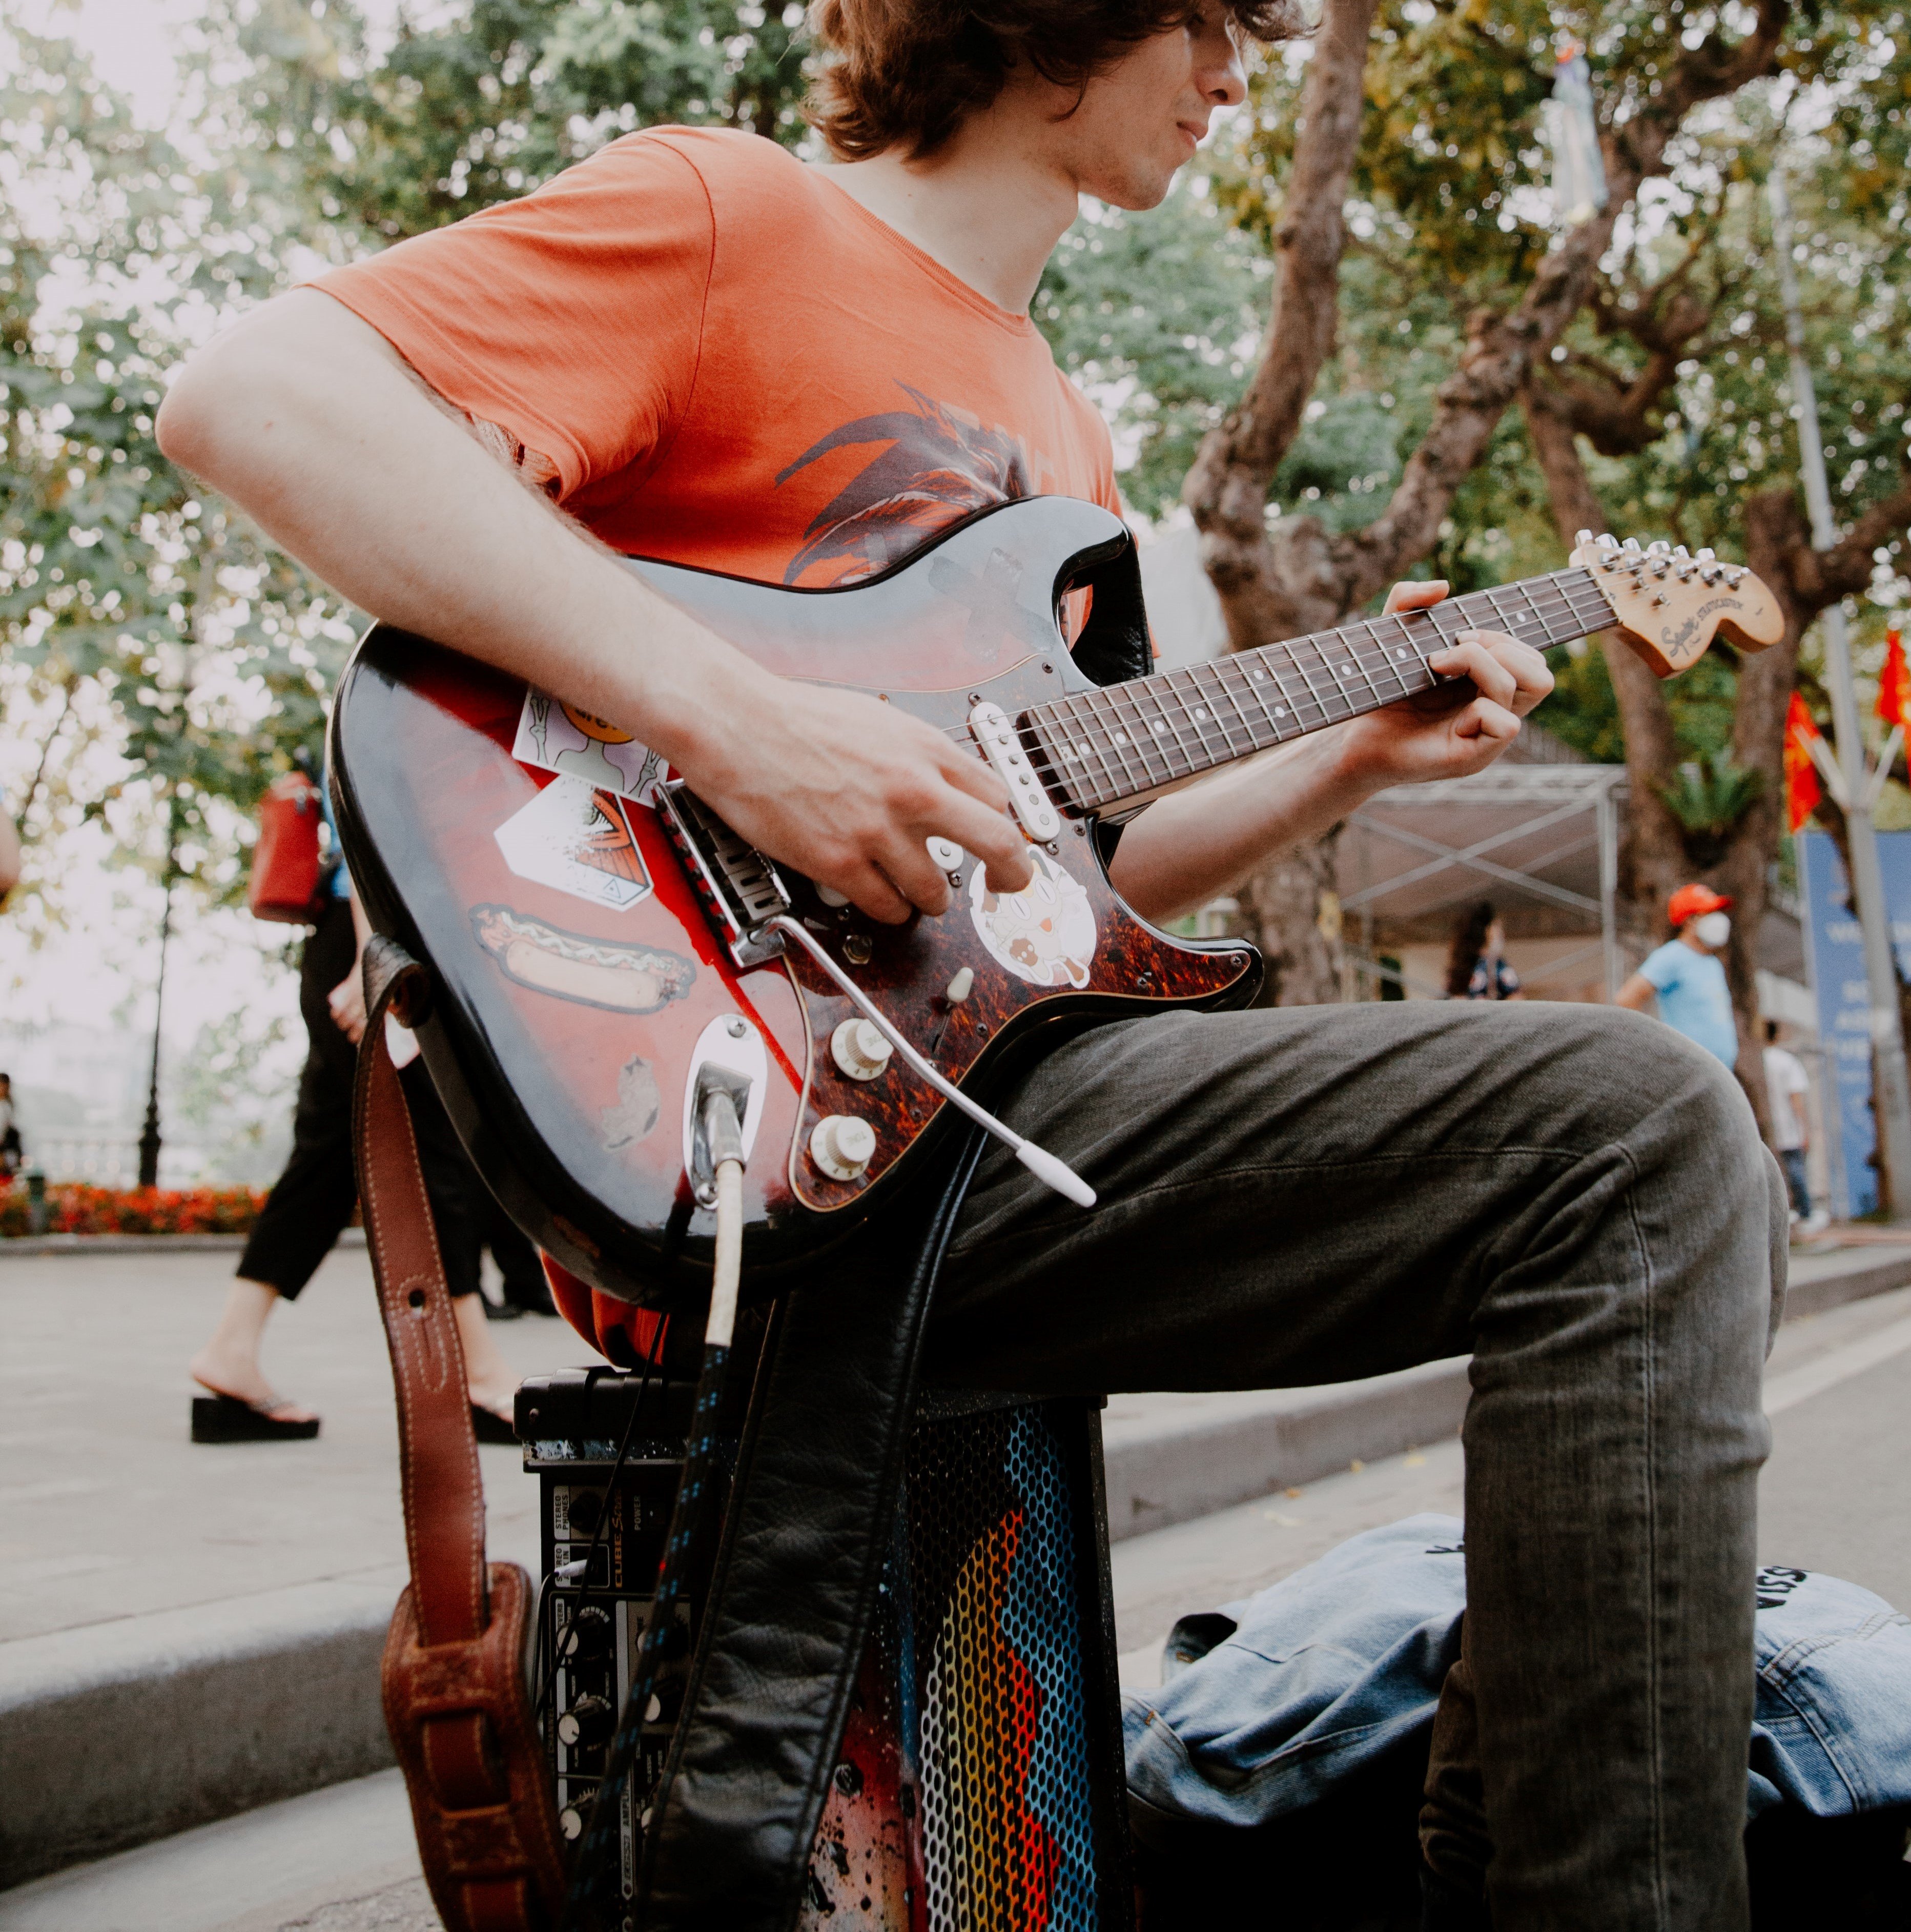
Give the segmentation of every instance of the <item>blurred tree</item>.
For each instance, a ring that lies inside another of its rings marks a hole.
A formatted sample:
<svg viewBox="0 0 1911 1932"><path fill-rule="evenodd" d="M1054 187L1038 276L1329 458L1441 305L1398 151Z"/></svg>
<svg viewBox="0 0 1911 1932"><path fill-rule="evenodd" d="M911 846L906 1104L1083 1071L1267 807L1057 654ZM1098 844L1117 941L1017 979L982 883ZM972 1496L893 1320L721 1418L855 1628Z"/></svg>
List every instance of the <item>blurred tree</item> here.
<svg viewBox="0 0 1911 1932"><path fill-rule="evenodd" d="M206 25L209 46L223 42L248 65L244 80L226 85L253 124L253 141L289 154L320 216L358 229L361 242L415 235L524 193L619 134L664 122L732 125L792 144L801 135L803 8L709 0L469 0L421 28L401 12L395 38L385 44L349 0L222 0Z"/></svg>
<svg viewBox="0 0 1911 1932"><path fill-rule="evenodd" d="M1796 17L1783 0L1752 10L1628 4L1568 10L1465 0L1330 0L1311 48L1282 50L1255 82L1252 116L1218 183L1223 205L1267 238L1277 265L1269 347L1240 405L1209 439L1186 485L1236 647L1335 622L1401 575L1431 568L1463 589L1559 565L1561 532L1586 524L1709 544L1776 572L1800 619L1871 579L1874 549L1899 536L1906 276L1901 167L1907 49L1888 8L1861 4ZM1673 808L1682 764L1724 755L1736 817L1721 863L1750 898L1734 986L1747 1004L1764 872L1775 847L1778 728L1795 653L1789 642L1746 680L1729 657L1640 704L1631 654L1573 656L1546 719L1590 750L1633 762L1635 836L1625 874L1637 929L1652 925L1661 870L1702 871ZM1812 560L1789 488L1791 448L1760 182L1784 138L1820 185L1814 350L1855 380L1838 405L1860 434L1841 487L1855 523L1835 565ZM1610 200L1605 210L1556 234L1537 122L1558 34L1568 31L1589 44ZM1277 989L1283 1000L1337 997L1338 962L1330 956ZM1249 900L1306 910L1308 897L1273 875ZM1273 869L1301 868L1331 897L1331 872L1302 854ZM1263 927L1275 957L1319 952ZM1585 489L1569 521L1561 483L1571 471ZM1376 459L1355 438L1384 411Z"/></svg>
<svg viewBox="0 0 1911 1932"><path fill-rule="evenodd" d="M151 433L163 372L211 312L272 286L283 272L276 244L285 225L261 178L239 169L205 170L163 138L134 125L125 103L97 83L69 43L32 36L0 13L0 134L6 142L5 192L0 197L0 641L5 645L3 728L38 745L24 792L10 803L35 844L58 826L94 818L151 874L223 898L238 890L246 827L237 815L321 726L322 692L347 637L334 603L244 523L199 495L159 454ZM50 916L45 872L29 859L25 908L28 920Z"/></svg>

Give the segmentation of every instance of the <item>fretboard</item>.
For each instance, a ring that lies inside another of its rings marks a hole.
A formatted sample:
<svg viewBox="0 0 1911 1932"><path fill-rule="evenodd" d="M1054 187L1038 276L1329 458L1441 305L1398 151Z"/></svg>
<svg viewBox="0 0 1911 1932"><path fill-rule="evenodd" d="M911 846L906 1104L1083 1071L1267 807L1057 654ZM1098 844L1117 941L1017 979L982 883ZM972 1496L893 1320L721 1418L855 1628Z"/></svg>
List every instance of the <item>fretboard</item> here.
<svg viewBox="0 0 1911 1932"><path fill-rule="evenodd" d="M1427 665L1463 632L1483 628L1504 632L1541 650L1591 634L1614 622L1614 612L1588 570L1574 568L1445 600L1426 610L1373 619L1057 700L1029 710L1017 720L1038 770L1059 800L1076 814L1105 810L1248 755L1451 681Z"/></svg>

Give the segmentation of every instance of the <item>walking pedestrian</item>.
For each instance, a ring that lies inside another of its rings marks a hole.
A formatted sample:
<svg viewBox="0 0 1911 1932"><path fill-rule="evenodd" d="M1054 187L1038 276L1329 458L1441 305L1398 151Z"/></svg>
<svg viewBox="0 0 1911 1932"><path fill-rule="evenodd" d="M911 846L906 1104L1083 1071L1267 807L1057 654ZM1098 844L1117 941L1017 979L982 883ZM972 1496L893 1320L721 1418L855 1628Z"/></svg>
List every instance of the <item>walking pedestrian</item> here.
<svg viewBox="0 0 1911 1932"><path fill-rule="evenodd" d="M1621 988L1616 1003L1637 1011L1646 1011L1656 999L1658 1018L1731 1068L1737 1064L1738 1039L1730 990L1720 955L1730 940L1731 899L1700 884L1690 884L1671 894L1667 913L1678 935L1653 952Z"/></svg>
<svg viewBox="0 0 1911 1932"><path fill-rule="evenodd" d="M7 1185L23 1163L23 1150L16 1105L13 1099L10 1074L0 1072L0 1186Z"/></svg>
<svg viewBox="0 0 1911 1932"><path fill-rule="evenodd" d="M17 830L10 812L6 809L4 795L0 795L0 903L3 903L20 875L21 848Z"/></svg>
<svg viewBox="0 0 1911 1932"><path fill-rule="evenodd" d="M1482 901L1475 904L1454 928L1450 955L1446 989L1448 998L1493 1000L1523 999L1519 976L1505 957L1506 937L1504 926L1492 902Z"/></svg>
<svg viewBox="0 0 1911 1932"><path fill-rule="evenodd" d="M209 1442L310 1438L319 1434L319 1416L276 1393L264 1375L259 1357L265 1329L279 1303L295 1300L350 1220L357 1199L351 1110L358 1044L367 1023L361 964L369 928L341 863L326 884L325 910L304 946L299 999L310 1044L295 1103L293 1149L250 1234L214 1333L189 1365L192 1377L208 1394L193 1401L193 1440ZM514 1442L511 1414L517 1379L487 1330L485 1298L479 1291L484 1210L494 1204L466 1156L421 1060L415 1058L400 1070L417 1139L421 1166L457 1320L475 1426L481 1441Z"/></svg>
<svg viewBox="0 0 1911 1932"><path fill-rule="evenodd" d="M1806 1168L1810 1132L1807 1109L1809 1083L1802 1063L1781 1043L1782 1028L1778 1022L1767 1020L1763 1056L1772 1144L1784 1174L1791 1202L1790 1222L1811 1233L1817 1232L1826 1217L1814 1214Z"/></svg>

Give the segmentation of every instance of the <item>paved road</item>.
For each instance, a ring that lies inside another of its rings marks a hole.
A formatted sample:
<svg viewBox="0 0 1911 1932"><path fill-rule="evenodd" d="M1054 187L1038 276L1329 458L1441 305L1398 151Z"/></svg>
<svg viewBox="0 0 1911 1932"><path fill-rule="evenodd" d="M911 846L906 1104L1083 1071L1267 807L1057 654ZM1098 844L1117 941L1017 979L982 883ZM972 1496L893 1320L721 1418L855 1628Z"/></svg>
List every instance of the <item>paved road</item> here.
<svg viewBox="0 0 1911 1932"><path fill-rule="evenodd" d="M436 1923L417 1877L401 1784L394 1772L262 1810L0 1895L0 1932L435 1932ZM1763 1483L1761 1556L1851 1577L1901 1605L1911 1604L1911 1487L1904 1481L1906 1435L1911 1431L1911 1288L1791 1325L1781 1337L1767 1382L1775 1447ZM1127 1541L1115 1550L1119 1629L1129 1681L1152 1682L1160 1642L1173 1617L1263 1587L1357 1532L1420 1509L1458 1511L1462 1472L1459 1444L1450 1442L1316 1483L1297 1496L1280 1496Z"/></svg>
<svg viewBox="0 0 1911 1932"><path fill-rule="evenodd" d="M329 1258L296 1304L277 1313L268 1330L264 1363L275 1383L322 1412L325 1425L317 1441L263 1445L195 1445L190 1442L188 1358L211 1329L236 1257L199 1252L0 1258L0 1643L105 1620L218 1601L297 1583L403 1568L404 1546L395 1474L396 1427L385 1349L364 1251L340 1250ZM483 1450L494 1552L535 1562L536 1486L522 1476L518 1451L502 1445ZM562 1321L529 1317L493 1328L520 1376L578 1363L589 1352Z"/></svg>

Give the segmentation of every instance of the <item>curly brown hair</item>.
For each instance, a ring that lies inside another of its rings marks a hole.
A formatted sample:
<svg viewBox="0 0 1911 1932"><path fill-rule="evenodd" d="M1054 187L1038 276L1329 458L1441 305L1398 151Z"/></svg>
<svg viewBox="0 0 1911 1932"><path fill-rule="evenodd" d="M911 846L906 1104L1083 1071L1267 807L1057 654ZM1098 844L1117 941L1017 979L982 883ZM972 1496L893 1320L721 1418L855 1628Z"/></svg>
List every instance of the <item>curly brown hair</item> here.
<svg viewBox="0 0 1911 1932"><path fill-rule="evenodd" d="M837 160L860 160L901 146L912 160L924 158L945 144L967 115L993 102L1011 70L1023 61L1050 83L1080 88L1137 44L1187 22L1200 10L1200 0L813 0L810 26L826 56L804 111ZM1223 0L1225 10L1243 34L1270 44L1307 31L1299 0Z"/></svg>

